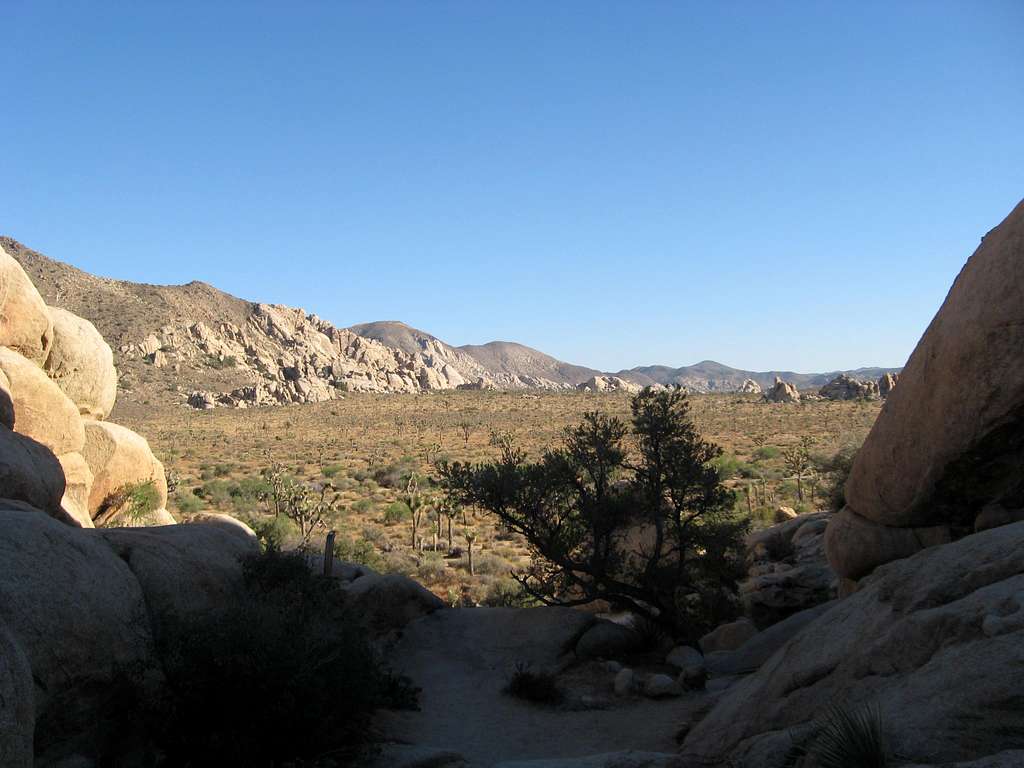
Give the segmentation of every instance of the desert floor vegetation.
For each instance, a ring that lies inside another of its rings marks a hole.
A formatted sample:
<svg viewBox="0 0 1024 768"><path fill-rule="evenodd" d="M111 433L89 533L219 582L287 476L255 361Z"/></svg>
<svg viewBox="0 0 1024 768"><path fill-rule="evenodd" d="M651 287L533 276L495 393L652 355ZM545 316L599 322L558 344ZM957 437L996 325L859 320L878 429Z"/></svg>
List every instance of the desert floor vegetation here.
<svg viewBox="0 0 1024 768"><path fill-rule="evenodd" d="M172 478L168 509L179 518L201 511L224 512L248 521L265 541L286 547L301 542L305 532L288 517L274 513L274 482L284 476L317 492L329 485L331 503L323 505L323 522L309 537L311 547L322 547L326 530L337 530L336 556L381 570L414 576L451 604L529 605L509 573L529 566L527 543L521 536L501 528L495 518L472 508L446 509L435 466L441 461L488 462L498 457L501 441L510 437L531 459L562 443L566 428L579 423L587 410L629 420L629 397L623 394L480 392L451 391L417 395L346 394L343 399L323 403L254 409L199 411L180 406L118 405L116 419L145 435ZM754 528L771 523L780 504L801 512L833 507L842 496L837 491L853 453L865 437L881 408L878 401L814 401L798 404L765 404L756 395L690 395L691 417L703 437L724 449L715 461L727 486L736 491L737 510L750 517Z"/></svg>

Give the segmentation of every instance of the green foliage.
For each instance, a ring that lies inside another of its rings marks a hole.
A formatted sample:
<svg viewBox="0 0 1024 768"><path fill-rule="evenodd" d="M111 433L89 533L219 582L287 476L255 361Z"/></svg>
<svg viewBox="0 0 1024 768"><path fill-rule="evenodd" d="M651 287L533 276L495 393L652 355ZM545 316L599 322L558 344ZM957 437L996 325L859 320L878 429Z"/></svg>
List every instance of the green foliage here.
<svg viewBox="0 0 1024 768"><path fill-rule="evenodd" d="M312 574L302 557L271 551L243 561L245 593L218 610L178 622L160 636L159 649L167 679L167 696L146 708L157 742L172 765L242 765L260 767L314 760L329 754L338 764L361 764L369 745L373 712L380 707L415 706L416 691L403 679L396 677L383 666L362 633L359 622L347 615L335 582Z"/></svg>
<svg viewBox="0 0 1024 768"><path fill-rule="evenodd" d="M774 446L763 445L757 448L753 453L753 459L756 461L768 461L779 457L781 453L780 449Z"/></svg>
<svg viewBox="0 0 1024 768"><path fill-rule="evenodd" d="M238 364L238 359L234 356L228 356L220 357L208 354L205 359L207 366L216 370L235 368Z"/></svg>
<svg viewBox="0 0 1024 768"><path fill-rule="evenodd" d="M528 593L520 583L509 577L496 580L490 584L481 602L483 606L492 607L525 608L541 605L539 601Z"/></svg>
<svg viewBox="0 0 1024 768"><path fill-rule="evenodd" d="M422 556L416 572L419 580L427 582L435 582L443 580L448 573L448 569L445 561L441 553L435 552L425 552Z"/></svg>
<svg viewBox="0 0 1024 768"><path fill-rule="evenodd" d="M264 550L283 550L287 544L299 539L299 533L296 525L286 517L282 515L273 516L259 515L250 519L248 523L255 533Z"/></svg>
<svg viewBox="0 0 1024 768"><path fill-rule="evenodd" d="M364 539L353 540L342 536L336 540L334 549L336 558L348 562L365 566L379 572L383 571L385 566L384 559L372 543Z"/></svg>
<svg viewBox="0 0 1024 768"><path fill-rule="evenodd" d="M816 462L820 471L827 474L829 478L827 486L828 501L831 509L838 510L845 506L845 485L860 445L855 442L847 441L832 456L824 459L819 458Z"/></svg>
<svg viewBox="0 0 1024 768"><path fill-rule="evenodd" d="M173 498L174 504L180 513L186 515L195 514L205 508L205 504L203 500L191 493L185 493L179 492Z"/></svg>
<svg viewBox="0 0 1024 768"><path fill-rule="evenodd" d="M412 517L412 512L407 504L403 501L395 501L386 508L383 519L384 525L392 525L407 521Z"/></svg>
<svg viewBox="0 0 1024 768"><path fill-rule="evenodd" d="M394 489L404 489L415 470L417 462L413 457L403 457L397 462L375 469L372 474L373 480L381 486Z"/></svg>
<svg viewBox="0 0 1024 768"><path fill-rule="evenodd" d="M704 441L693 426L685 394L679 390L657 391L646 389L631 400L632 425L596 412L585 413L583 423L567 431L564 446L544 453L539 461L531 464L508 436L498 435L491 441L500 452L497 462L477 465L443 464L438 468L453 503L475 506L495 514L502 525L524 536L531 546L532 562L528 570L514 576L529 593L547 604L580 605L600 599L654 621L667 630L692 639L735 615L735 584L742 575L743 537L750 522L733 511L733 494L723 486L715 464L721 449ZM626 436L631 435L636 455L626 457ZM648 537L639 547L639 536Z"/></svg>
<svg viewBox="0 0 1024 768"><path fill-rule="evenodd" d="M116 519L137 523L144 521L146 517L160 508L160 495L153 480L149 480L138 483L126 483L115 490L107 500L104 506L108 510L115 512L114 518L103 518L107 520Z"/></svg>
<svg viewBox="0 0 1024 768"><path fill-rule="evenodd" d="M520 662L516 666L505 689L506 693L514 697L538 704L553 705L560 703L564 697L558 686L554 675L547 672L539 672L530 670L528 665Z"/></svg>
<svg viewBox="0 0 1024 768"><path fill-rule="evenodd" d="M711 462L717 471L721 480L724 481L731 479L739 473L741 463L734 454L723 454Z"/></svg>
<svg viewBox="0 0 1024 768"><path fill-rule="evenodd" d="M322 473L325 478L333 478L343 471L343 466L339 464L335 464L331 465L323 466Z"/></svg>

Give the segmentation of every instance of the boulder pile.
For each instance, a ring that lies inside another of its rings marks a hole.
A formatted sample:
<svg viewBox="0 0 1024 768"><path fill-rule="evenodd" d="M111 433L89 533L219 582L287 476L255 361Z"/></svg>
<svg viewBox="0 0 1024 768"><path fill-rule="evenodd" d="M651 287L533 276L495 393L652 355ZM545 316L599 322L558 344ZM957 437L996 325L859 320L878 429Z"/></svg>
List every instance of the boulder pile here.
<svg viewBox="0 0 1024 768"><path fill-rule="evenodd" d="M800 402L801 396L796 386L791 383L783 381L780 377L776 376L772 389L764 394L764 400L768 402L777 403L795 403Z"/></svg>
<svg viewBox="0 0 1024 768"><path fill-rule="evenodd" d="M876 399L879 395L879 385L873 381L861 381L847 374L840 374L823 386L819 391L819 397L830 400L859 400Z"/></svg>
<svg viewBox="0 0 1024 768"><path fill-rule="evenodd" d="M174 523L166 510L167 490L163 467L153 455L145 439L130 430L106 421L116 399L117 377L111 349L91 323L63 309L47 306L18 262L0 246L0 388L0 497L22 509L25 505L69 524L87 528L114 522L132 525ZM145 503L138 502L131 494L145 485Z"/></svg>
<svg viewBox="0 0 1024 768"><path fill-rule="evenodd" d="M624 392L630 394L635 394L641 391L642 387L638 384L628 381L616 376L610 376L596 375L589 378L588 380L577 385L577 390L584 392L602 393L613 392Z"/></svg>

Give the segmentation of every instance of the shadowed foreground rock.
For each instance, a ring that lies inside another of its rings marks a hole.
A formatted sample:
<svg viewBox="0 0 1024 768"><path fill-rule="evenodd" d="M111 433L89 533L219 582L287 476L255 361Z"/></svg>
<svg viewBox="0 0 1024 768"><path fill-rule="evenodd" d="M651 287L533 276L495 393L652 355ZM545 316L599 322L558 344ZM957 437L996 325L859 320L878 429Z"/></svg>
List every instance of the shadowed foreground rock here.
<svg viewBox="0 0 1024 768"><path fill-rule="evenodd" d="M731 761L738 768L778 768L791 744L804 738L807 728L829 702L852 707L878 705L884 730L893 750L906 759L927 763L973 759L1024 745L1021 710L1024 687L1024 522L973 535L880 567L863 582L861 590L837 604L805 628L750 677L727 692L711 713L692 730L683 747L683 756L702 764Z"/></svg>

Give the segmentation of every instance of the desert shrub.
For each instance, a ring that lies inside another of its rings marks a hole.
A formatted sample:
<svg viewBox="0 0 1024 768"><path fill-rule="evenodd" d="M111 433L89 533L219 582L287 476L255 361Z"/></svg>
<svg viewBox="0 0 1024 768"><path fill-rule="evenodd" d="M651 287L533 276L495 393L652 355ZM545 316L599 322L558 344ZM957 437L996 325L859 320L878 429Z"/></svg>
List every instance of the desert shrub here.
<svg viewBox="0 0 1024 768"><path fill-rule="evenodd" d="M219 357L215 355L207 354L205 359L206 365L209 367L217 370L235 368L238 364L238 359L234 356L229 356Z"/></svg>
<svg viewBox="0 0 1024 768"><path fill-rule="evenodd" d="M448 570L447 565L442 554L435 552L425 552L421 558L416 573L418 579L425 582L435 582L443 580L448 574Z"/></svg>
<svg viewBox="0 0 1024 768"><path fill-rule="evenodd" d="M505 692L513 697L539 704L554 705L560 703L563 699L563 695L558 686L554 675L547 672L531 670L528 665L520 662L515 667L505 688Z"/></svg>
<svg viewBox="0 0 1024 768"><path fill-rule="evenodd" d="M490 575L495 576L507 576L512 570L512 566L508 561L496 554L489 552L480 552L474 554L474 570L476 574ZM469 571L468 556L462 558L460 566L465 570Z"/></svg>
<svg viewBox="0 0 1024 768"><path fill-rule="evenodd" d="M373 499L363 498L355 502L351 507L352 511L361 514L368 514L374 509L375 503Z"/></svg>
<svg viewBox="0 0 1024 768"><path fill-rule="evenodd" d="M369 745L373 712L380 707L415 706L416 690L382 666L357 622L348 617L334 581L312 574L301 556L270 551L243 561L244 592L218 610L178 622L161 634L159 649L167 679L167 696L149 706L154 737L172 765L226 765L273 766L316 759L329 754L337 764L359 764Z"/></svg>
<svg viewBox="0 0 1024 768"><path fill-rule="evenodd" d="M327 478L333 478L343 471L343 466L339 464L335 464L331 465L327 465L323 467L322 472L323 476Z"/></svg>
<svg viewBox="0 0 1024 768"><path fill-rule="evenodd" d="M775 446L766 446L759 446L753 453L753 459L756 461L766 461L778 458L781 454L780 449Z"/></svg>
<svg viewBox="0 0 1024 768"><path fill-rule="evenodd" d="M201 486L194 490L195 495L214 505L223 505L229 503L231 499L231 486L226 480L220 479L214 479L206 482Z"/></svg>
<svg viewBox="0 0 1024 768"><path fill-rule="evenodd" d="M138 523L160 508L160 495L153 480L138 483L126 483L115 490L104 502L102 510L96 519L105 523L116 518L120 521L125 521Z"/></svg>
<svg viewBox="0 0 1024 768"><path fill-rule="evenodd" d="M404 488L415 469L416 461L411 457L403 457L397 462L375 469L372 476L374 481L381 486L394 489Z"/></svg>
<svg viewBox="0 0 1024 768"><path fill-rule="evenodd" d="M191 493L179 493L173 497L174 505L182 514L187 515L197 513L205 508L205 502L200 498Z"/></svg>
<svg viewBox="0 0 1024 768"><path fill-rule="evenodd" d="M335 555L338 559L348 562L363 565L378 572L384 570L384 559L372 543L364 539L353 540L345 537L336 538L334 549Z"/></svg>
<svg viewBox="0 0 1024 768"><path fill-rule="evenodd" d="M845 485L860 445L854 442L846 442L831 456L823 459L819 457L816 463L820 471L827 474L829 478L826 487L828 502L831 509L838 510L845 506Z"/></svg>
<svg viewBox="0 0 1024 768"><path fill-rule="evenodd" d="M415 558L407 553L395 551L384 554L384 572L389 573L397 574L409 577L413 577L417 570L418 564Z"/></svg>
<svg viewBox="0 0 1024 768"><path fill-rule="evenodd" d="M540 605L540 601L528 594L521 584L510 578L496 579L489 585L484 596L480 601L482 605L489 607L525 608Z"/></svg>
<svg viewBox="0 0 1024 768"><path fill-rule="evenodd" d="M402 501L395 501L386 508L383 519L384 525L393 525L410 520L412 513L408 505Z"/></svg>
<svg viewBox="0 0 1024 768"><path fill-rule="evenodd" d="M280 550L285 548L287 544L299 538L299 532L297 526L284 515L259 515L250 519L248 523L256 534L259 541L265 550Z"/></svg>
<svg viewBox="0 0 1024 768"><path fill-rule="evenodd" d="M741 463L734 454L723 454L710 463L716 468L722 481L731 479L738 474Z"/></svg>

